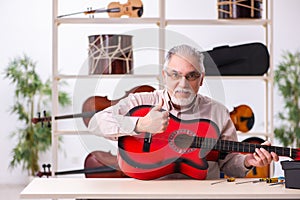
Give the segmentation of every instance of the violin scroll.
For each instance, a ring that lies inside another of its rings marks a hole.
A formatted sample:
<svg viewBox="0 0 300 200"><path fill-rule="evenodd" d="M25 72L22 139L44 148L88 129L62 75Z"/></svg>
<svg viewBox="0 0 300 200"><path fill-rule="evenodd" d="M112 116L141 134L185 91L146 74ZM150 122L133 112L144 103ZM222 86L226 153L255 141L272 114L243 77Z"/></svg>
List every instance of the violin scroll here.
<svg viewBox="0 0 300 200"><path fill-rule="evenodd" d="M42 113L38 112L38 117L36 118L32 118L31 121L33 124L37 124L37 123L41 122L41 126L44 127L44 123L47 122L47 127L50 128L51 126L50 122L51 120L51 116L47 116L45 109L43 112L44 117L41 117L41 114Z"/></svg>
<svg viewBox="0 0 300 200"><path fill-rule="evenodd" d="M50 167L51 169L51 164L43 164L42 167L43 167L43 171L39 171L36 175L37 176L41 178L41 177L46 176L48 178L50 175L51 177L51 171Z"/></svg>

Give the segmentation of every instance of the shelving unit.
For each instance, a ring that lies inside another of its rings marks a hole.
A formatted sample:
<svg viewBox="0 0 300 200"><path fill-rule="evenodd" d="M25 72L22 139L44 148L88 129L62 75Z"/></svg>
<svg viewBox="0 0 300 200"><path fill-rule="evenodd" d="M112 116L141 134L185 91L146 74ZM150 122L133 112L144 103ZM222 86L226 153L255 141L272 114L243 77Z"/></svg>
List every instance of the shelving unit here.
<svg viewBox="0 0 300 200"><path fill-rule="evenodd" d="M58 1L64 1L62 0L53 0L53 13L52 26L53 30L52 47L52 75L53 79L52 92L53 93L52 100L52 165L53 167L52 172L57 171L58 149L58 137L61 135L67 135L80 134L87 135L90 133L86 130L60 130L57 123L53 118L59 114L58 97L58 82L63 79L69 80L80 79L97 79L100 77L106 79L115 79L126 78L130 79L157 78L158 82L161 80L160 74L143 74L121 75L87 75L65 74L59 73L58 61L60 56L58 52L59 40L59 30L60 26L71 24L72 25L88 24L95 25L121 25L155 25L158 30L158 45L159 49L165 49L166 37L166 29L173 26L194 26L192 27L208 26L212 28L215 26L260 26L264 28L265 34L265 45L267 46L270 53L270 65L268 73L262 76L206 76L207 80L221 79L225 81L238 80L257 80L263 82L265 91L264 112L264 130L260 132L251 132L246 134L249 136L261 136L273 141L273 122L272 118L273 114L273 64L272 60L273 50L273 21L272 23L273 15L272 0L264 0L265 16L261 19L235 19L233 20L227 19L170 19L166 18L166 0L158 0L158 17L146 18L77 18L57 18L58 14ZM161 68L164 61L164 52L160 51L158 53L158 65ZM273 173L272 168L270 174Z"/></svg>

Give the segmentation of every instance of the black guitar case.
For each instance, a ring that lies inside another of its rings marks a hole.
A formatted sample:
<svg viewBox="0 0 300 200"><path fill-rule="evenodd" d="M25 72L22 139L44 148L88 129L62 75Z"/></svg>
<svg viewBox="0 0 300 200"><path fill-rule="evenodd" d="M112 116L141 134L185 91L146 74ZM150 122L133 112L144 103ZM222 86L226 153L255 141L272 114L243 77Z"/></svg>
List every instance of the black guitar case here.
<svg viewBox="0 0 300 200"><path fill-rule="evenodd" d="M242 76L240 75L248 76L252 76L261 75L265 74L268 70L269 66L269 53L267 48L264 44L260 43L250 43L234 46L222 46L214 48L209 51L203 52L205 57L204 64L207 76Z"/></svg>

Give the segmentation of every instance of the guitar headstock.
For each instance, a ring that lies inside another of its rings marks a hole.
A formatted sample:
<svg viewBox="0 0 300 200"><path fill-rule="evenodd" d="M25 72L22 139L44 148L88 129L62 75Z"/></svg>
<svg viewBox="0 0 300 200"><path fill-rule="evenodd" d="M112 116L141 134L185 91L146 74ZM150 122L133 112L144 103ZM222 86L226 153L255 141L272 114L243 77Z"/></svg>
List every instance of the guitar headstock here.
<svg viewBox="0 0 300 200"><path fill-rule="evenodd" d="M47 127L51 128L49 127L51 127L50 120L51 122L51 116L49 116L47 117L46 111L43 111L43 113L44 117L41 117L41 113L39 111L38 113L38 117L36 118L32 118L31 121L33 124L41 123L42 125L43 128L45 122L47 122Z"/></svg>
<svg viewBox="0 0 300 200"><path fill-rule="evenodd" d="M51 172L50 167L51 169L51 164L43 164L42 167L43 167L43 171L39 171L36 175L37 176L41 178L41 177L46 176L48 178L50 175L51 177Z"/></svg>

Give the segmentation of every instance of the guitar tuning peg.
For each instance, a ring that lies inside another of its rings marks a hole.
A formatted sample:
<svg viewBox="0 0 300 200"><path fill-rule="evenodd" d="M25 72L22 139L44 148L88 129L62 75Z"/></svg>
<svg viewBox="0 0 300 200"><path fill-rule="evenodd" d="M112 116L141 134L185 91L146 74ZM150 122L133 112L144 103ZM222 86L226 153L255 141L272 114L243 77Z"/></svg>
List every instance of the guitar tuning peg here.
<svg viewBox="0 0 300 200"><path fill-rule="evenodd" d="M43 167L43 171L46 172L46 164L43 164L42 167Z"/></svg>
<svg viewBox="0 0 300 200"><path fill-rule="evenodd" d="M39 120L41 122L41 126L43 129L44 125L44 122L41 118L41 114L42 113L38 112L38 116Z"/></svg>
<svg viewBox="0 0 300 200"><path fill-rule="evenodd" d="M89 18L94 18L94 14L89 14ZM92 7L88 7L87 10L88 11L92 11Z"/></svg>
<svg viewBox="0 0 300 200"><path fill-rule="evenodd" d="M48 173L46 173L47 175L48 178L50 174L51 176L51 169L50 171L51 165L52 164L47 164L46 166L48 170Z"/></svg>
<svg viewBox="0 0 300 200"><path fill-rule="evenodd" d="M44 119L46 118L46 111L45 110L43 111ZM44 120L41 121L41 126L44 127Z"/></svg>
<svg viewBox="0 0 300 200"><path fill-rule="evenodd" d="M50 172L51 164L47 164L46 166Z"/></svg>
<svg viewBox="0 0 300 200"><path fill-rule="evenodd" d="M41 113L39 112L37 112L38 117L38 121L41 121L41 125L43 128L43 120L41 120Z"/></svg>

